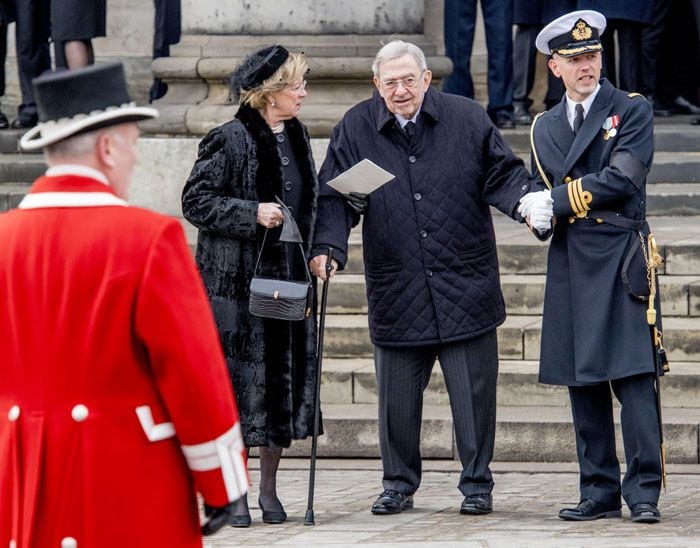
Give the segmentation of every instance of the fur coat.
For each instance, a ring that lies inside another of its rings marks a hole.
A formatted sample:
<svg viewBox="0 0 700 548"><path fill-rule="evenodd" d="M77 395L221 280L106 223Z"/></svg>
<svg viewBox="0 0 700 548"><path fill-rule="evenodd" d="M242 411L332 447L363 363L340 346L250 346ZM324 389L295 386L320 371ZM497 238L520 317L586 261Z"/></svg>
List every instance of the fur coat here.
<svg viewBox="0 0 700 548"><path fill-rule="evenodd" d="M210 131L199 145L198 157L183 191L182 202L184 217L199 229L196 258L213 310L239 408L245 444L249 446L289 447L292 439L303 439L313 433L314 390L316 383L316 326L315 313L305 320L293 322L256 317L248 312L249 288L265 228L255 222L259 202L275 202L275 196L283 197L283 175L275 137L257 110L242 105L233 120ZM307 130L298 120L292 119L285 124L304 181L301 209L295 216L304 240L305 258L301 258L298 246L275 245L281 229L270 229L259 273L264 276L291 279L304 279L302 260L307 260L315 220L318 184Z"/></svg>

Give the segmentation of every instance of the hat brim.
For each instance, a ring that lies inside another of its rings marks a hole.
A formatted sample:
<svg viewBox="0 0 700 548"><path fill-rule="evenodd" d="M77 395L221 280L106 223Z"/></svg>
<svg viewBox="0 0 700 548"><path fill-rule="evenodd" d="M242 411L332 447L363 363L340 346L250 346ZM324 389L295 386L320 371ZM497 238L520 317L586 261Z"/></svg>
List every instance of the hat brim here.
<svg viewBox="0 0 700 548"><path fill-rule="evenodd" d="M129 106L121 107L95 113L62 123L57 128L47 131L48 126L44 123L40 123L25 133L20 140L20 146L23 150L30 151L36 150L58 142L74 135L88 131L130 122L135 122L148 119L156 118L160 115L157 110L149 107ZM42 134L42 130L46 131L46 136Z"/></svg>
<svg viewBox="0 0 700 548"><path fill-rule="evenodd" d="M599 42L594 43L596 44L585 45L572 48L563 48L557 49L551 52L551 55L557 54L558 55L565 58L572 57L580 55L587 53L601 51L603 50L602 44Z"/></svg>

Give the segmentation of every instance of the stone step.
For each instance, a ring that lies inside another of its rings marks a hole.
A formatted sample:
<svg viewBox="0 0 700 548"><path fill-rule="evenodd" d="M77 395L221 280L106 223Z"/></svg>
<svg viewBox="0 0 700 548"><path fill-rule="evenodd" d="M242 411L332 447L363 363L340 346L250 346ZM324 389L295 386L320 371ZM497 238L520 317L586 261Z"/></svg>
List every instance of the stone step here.
<svg viewBox="0 0 700 548"><path fill-rule="evenodd" d="M657 183L647 185L647 214L653 217L662 215L666 216L673 215L696 215L700 214L700 184L694 183Z"/></svg>
<svg viewBox="0 0 700 548"><path fill-rule="evenodd" d="M513 407L498 407L494 461L523 462L576 462L574 434L570 410L563 406L531 407ZM324 434L318 438L318 455L322 457L347 458L375 458L380 456L379 450L377 424L377 408L375 404L324 404L323 409ZM700 461L698 451L698 439L700 416L697 409L665 408L663 412L666 455L668 463L696 464ZM455 445L453 424L449 407L444 405L424 405L422 422L421 455L429 459L458 459L458 454ZM284 455L301 457L309 454L311 442L307 439L293 445ZM616 423L618 458L624 461L619 424L619 412L616 412Z"/></svg>
<svg viewBox="0 0 700 548"><path fill-rule="evenodd" d="M542 313L545 282L545 275L525 275L503 274L500 279L506 305L506 310L509 315L538 315ZM334 278L328 294L328 312L332 314L358 314L367 312L366 288L364 276L359 274L341 274ZM659 276L663 311L666 316L688 316L690 312L690 294L692 285L694 293L700 288L700 274L693 276Z"/></svg>
<svg viewBox="0 0 700 548"><path fill-rule="evenodd" d="M688 123L674 123L670 124L666 123L662 124L655 120L654 135L655 152L673 152L696 151L700 149L700 132ZM508 130L502 131L502 134L513 150L528 153L530 150L530 127L519 126L514 130Z"/></svg>
<svg viewBox="0 0 700 548"><path fill-rule="evenodd" d="M34 154L9 153L0 155L0 183L28 183L33 181L44 173L47 167L42 155Z"/></svg>
<svg viewBox="0 0 700 548"><path fill-rule="evenodd" d="M534 360L499 360L498 390L498 405L503 407L520 406L528 407L537 406L569 406L568 392L565 387L541 384L538 381L538 362ZM373 360L368 358L354 358L342 359L330 358L323 361L321 397L324 404L377 404L377 386ZM700 362L678 362L671 365L671 370L661 381L663 406L670 408L696 408L700 420ZM425 405L450 405L441 369L437 363L433 369L429 383L423 394Z"/></svg>
<svg viewBox="0 0 700 548"><path fill-rule="evenodd" d="M324 352L326 356L336 358L351 357L355 358L372 356L372 345L369 338L368 319L366 315L342 315L327 315L325 327ZM499 359L522 360L539 360L541 325L541 316L509 316L498 329ZM664 319L664 339L670 362L691 362L700 361L700 317L689 318L669 317Z"/></svg>
<svg viewBox="0 0 700 548"><path fill-rule="evenodd" d="M0 131L0 153L5 154L12 154L21 152L19 141L25 130L19 130L8 129Z"/></svg>
<svg viewBox="0 0 700 548"><path fill-rule="evenodd" d="M660 274L679 275L691 275L700 274L700 215L693 216L660 216L649 219L649 223L666 263L660 269ZM546 274L548 242L541 242L535 238L523 224L516 223L499 212L493 219L496 236L500 270L502 274ZM351 231L348 263L346 267L346 273L362 273L364 269L362 257L361 232L359 227Z"/></svg>
<svg viewBox="0 0 700 548"><path fill-rule="evenodd" d="M9 210L16 207L31 187L31 183L4 183L0 185L0 212Z"/></svg>

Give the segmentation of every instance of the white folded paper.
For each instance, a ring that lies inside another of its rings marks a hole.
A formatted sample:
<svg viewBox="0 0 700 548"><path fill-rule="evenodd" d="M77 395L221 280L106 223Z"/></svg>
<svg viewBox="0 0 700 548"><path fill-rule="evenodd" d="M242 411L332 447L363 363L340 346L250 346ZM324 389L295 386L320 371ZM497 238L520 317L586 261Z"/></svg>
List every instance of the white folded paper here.
<svg viewBox="0 0 700 548"><path fill-rule="evenodd" d="M365 194L369 194L394 178L395 176L377 165L369 159L364 159L330 181L327 184L342 194L347 194L354 192Z"/></svg>

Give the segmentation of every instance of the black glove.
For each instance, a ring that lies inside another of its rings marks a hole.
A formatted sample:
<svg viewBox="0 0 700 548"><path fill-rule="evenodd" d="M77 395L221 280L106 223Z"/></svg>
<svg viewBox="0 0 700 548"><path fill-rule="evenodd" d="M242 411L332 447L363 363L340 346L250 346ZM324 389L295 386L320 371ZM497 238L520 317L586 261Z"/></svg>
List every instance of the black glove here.
<svg viewBox="0 0 700 548"><path fill-rule="evenodd" d="M350 192L349 194L344 195L344 197L351 208L359 215L366 213L369 205L369 195L361 193L354 192Z"/></svg>
<svg viewBox="0 0 700 548"><path fill-rule="evenodd" d="M225 525L226 525L232 515L233 516L237 501L235 501L223 507L213 507L206 504L204 506L204 515L210 519L202 525L201 529L203 536L209 536L214 534Z"/></svg>

